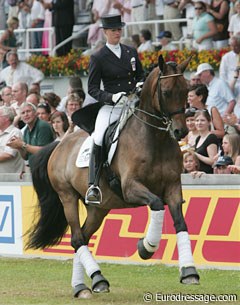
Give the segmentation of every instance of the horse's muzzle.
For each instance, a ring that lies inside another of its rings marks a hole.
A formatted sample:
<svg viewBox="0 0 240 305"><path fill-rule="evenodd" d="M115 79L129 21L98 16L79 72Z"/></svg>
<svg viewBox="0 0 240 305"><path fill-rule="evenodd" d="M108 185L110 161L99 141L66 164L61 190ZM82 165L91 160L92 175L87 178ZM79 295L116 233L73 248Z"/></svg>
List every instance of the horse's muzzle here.
<svg viewBox="0 0 240 305"><path fill-rule="evenodd" d="M182 128L180 129L174 129L174 134L175 138L179 141L187 135L189 131L188 130L187 128Z"/></svg>

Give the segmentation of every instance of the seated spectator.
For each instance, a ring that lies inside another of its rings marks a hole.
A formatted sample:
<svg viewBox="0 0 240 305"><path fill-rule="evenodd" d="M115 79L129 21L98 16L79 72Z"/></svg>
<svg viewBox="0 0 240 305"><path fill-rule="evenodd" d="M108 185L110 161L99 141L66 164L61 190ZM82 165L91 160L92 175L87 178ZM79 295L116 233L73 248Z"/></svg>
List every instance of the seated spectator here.
<svg viewBox="0 0 240 305"><path fill-rule="evenodd" d="M196 70L194 73L193 71L190 75L189 86L200 85L201 83L200 79L198 75L196 75Z"/></svg>
<svg viewBox="0 0 240 305"><path fill-rule="evenodd" d="M238 117L235 113L231 113L231 114L224 115L223 120L225 124L225 132L229 134L240 134L240 118L239 114ZM236 105L238 108L239 110L239 106L240 100ZM234 110L236 108L235 106Z"/></svg>
<svg viewBox="0 0 240 305"><path fill-rule="evenodd" d="M29 87L32 83L40 82L42 81L44 77L43 73L39 70L28 64L24 62L20 62L18 58L18 56L16 52L11 51L7 53L7 57L6 58L9 65L9 66L3 69L0 73L0 82L5 82L7 86L11 86L14 84L18 82L24 82L28 84Z"/></svg>
<svg viewBox="0 0 240 305"><path fill-rule="evenodd" d="M26 101L27 102L28 102L33 104L37 107L41 100L41 96L35 93L31 93L27 96Z"/></svg>
<svg viewBox="0 0 240 305"><path fill-rule="evenodd" d="M1 92L1 96L3 101L3 105L9 107L11 106L12 98L12 88L10 86L5 86L2 90Z"/></svg>
<svg viewBox="0 0 240 305"><path fill-rule="evenodd" d="M134 46L137 50L140 45L142 43L140 42L140 38L139 34L133 34L131 37L131 39L133 43L133 48Z"/></svg>
<svg viewBox="0 0 240 305"><path fill-rule="evenodd" d="M24 128L23 139L19 137L15 137L15 136L11 138L7 145L10 147L19 151L23 159L28 161L31 169L31 163L32 155L39 151L44 146L54 141L54 136L51 125L46 122L41 120L37 117L36 108L33 104L25 102L21 106L20 110L22 119L26 125L26 128Z"/></svg>
<svg viewBox="0 0 240 305"><path fill-rule="evenodd" d="M14 30L18 28L19 24L19 22L18 18L14 17L11 17L7 22L8 27L1 36L0 39L0 48L5 54L5 55L2 62L2 68L6 68L9 65L6 58L6 55L8 51L16 51L17 45L17 41L16 37L14 33Z"/></svg>
<svg viewBox="0 0 240 305"><path fill-rule="evenodd" d="M210 115L207 110L203 109L205 110L200 110L196 111L195 117L195 121L196 129L198 130L199 134L199 135L196 140L195 145L195 154L199 160L200 164L199 170L204 172L207 173L213 173L213 169L212 167L214 163L214 157L216 156L218 149L218 140L216 136L216 135L210 133L210 129L211 119Z"/></svg>
<svg viewBox="0 0 240 305"><path fill-rule="evenodd" d="M209 110L213 105L217 108L219 112L222 117L226 114L230 114L233 110L236 102L233 94L228 84L223 80L215 76L215 74L213 68L210 64L206 63L203 63L198 66L196 74L200 77L201 83L206 85L208 89L208 95L206 103L206 104Z"/></svg>
<svg viewBox="0 0 240 305"><path fill-rule="evenodd" d="M227 166L229 165L233 165L233 161L231 157L227 156L219 156L219 157L216 162L213 166L214 170L214 174L231 174L231 169Z"/></svg>
<svg viewBox="0 0 240 305"><path fill-rule="evenodd" d="M37 106L37 114L38 118L44 121L49 122L50 122L51 110L51 109L48 103L39 103Z"/></svg>
<svg viewBox="0 0 240 305"><path fill-rule="evenodd" d="M150 31L147 29L142 29L140 33L140 41L141 43L137 50L139 53L142 52L153 52L155 49L152 43L151 38L152 40L152 35Z"/></svg>
<svg viewBox="0 0 240 305"><path fill-rule="evenodd" d="M228 30L229 32L230 38L238 33L240 33L240 2L238 1L236 1L234 5L234 7L236 11L236 13L231 16L229 22Z"/></svg>
<svg viewBox="0 0 240 305"><path fill-rule="evenodd" d="M193 20L193 26L192 24L193 34L193 47L197 50L199 51L204 50L208 50L213 48L213 38L217 33L217 28L213 17L206 11L207 7L205 3L200 1L198 2L194 2L195 10L195 14L196 14Z"/></svg>
<svg viewBox="0 0 240 305"><path fill-rule="evenodd" d="M6 145L12 137L17 137L20 139L22 138L22 134L20 130L13 125L13 122L15 114L14 110L10 107L2 106L4 107L0 107L0 173L17 173L21 174L24 170L25 163L24 162L19 151L10 147Z"/></svg>
<svg viewBox="0 0 240 305"><path fill-rule="evenodd" d="M217 32L216 34L213 38L214 45L214 49L220 49L228 46L228 40L229 36L228 29L229 22L228 21L229 9L230 9L228 0L212 0L211 3L208 8L208 13L211 14L214 18L215 23L217 27Z"/></svg>
<svg viewBox="0 0 240 305"><path fill-rule="evenodd" d="M208 95L208 90L206 86L204 85L197 85L189 88L188 97L188 102L190 106L191 107L199 110L203 109L207 109L206 104L207 99ZM215 134L221 140L225 133L224 128L223 120L218 110L215 106L211 106L207 108L209 112L210 113L212 122L211 123L211 133Z"/></svg>
<svg viewBox="0 0 240 305"><path fill-rule="evenodd" d="M74 124L69 124L68 118L65 112L61 112L57 111L51 116L51 124L55 133L56 139L54 140L59 141L61 141L66 136L74 131Z"/></svg>
<svg viewBox="0 0 240 305"><path fill-rule="evenodd" d="M185 114L186 121L186 125L189 131L187 135L184 140L187 145L188 143L188 148L190 147L194 147L196 139L199 135L199 134L196 128L195 123L195 117L196 109L194 108L187 108Z"/></svg>
<svg viewBox="0 0 240 305"><path fill-rule="evenodd" d="M40 97L41 93L40 84L39 82L37 83L32 83L29 88L29 94L34 93L39 95Z"/></svg>
<svg viewBox="0 0 240 305"><path fill-rule="evenodd" d="M81 108L83 104L83 100L78 94L74 93L68 96L66 103L66 112L70 125L72 122L72 121L71 117L74 112ZM78 129L76 125L75 127L75 130Z"/></svg>
<svg viewBox="0 0 240 305"><path fill-rule="evenodd" d="M188 151L183 154L183 173L189 173L193 172L198 171L200 166L199 161L194 152L195 151Z"/></svg>
<svg viewBox="0 0 240 305"><path fill-rule="evenodd" d="M59 106L61 100L60 97L53 92L47 92L49 93L45 93L42 98L43 98L44 101L50 105L51 111L51 115L55 112L57 111L57 107Z"/></svg>
<svg viewBox="0 0 240 305"><path fill-rule="evenodd" d="M15 110L17 115L15 116L14 121L14 125L19 128L21 129L25 124L24 123L21 119L20 110L22 103L26 101L26 99L28 92L28 87L26 83L18 82L12 86L12 99L13 101L11 105Z"/></svg>
<svg viewBox="0 0 240 305"><path fill-rule="evenodd" d="M67 89L67 95L64 97L62 99L60 103L57 107L57 110L60 111L66 111L66 101L69 95L73 93L77 93L84 101L85 97L85 93L83 89L83 86L81 78L77 76L76 76L69 78L69 85Z"/></svg>
<svg viewBox="0 0 240 305"><path fill-rule="evenodd" d="M224 156L228 156L232 158L234 166L235 165L240 165L240 136L237 134L227 134L223 137L222 146L223 154Z"/></svg>
<svg viewBox="0 0 240 305"><path fill-rule="evenodd" d="M172 33L169 31L163 31L156 37L159 39L160 43L160 49L163 50L171 51L172 50L176 50L178 49L177 46L172 43Z"/></svg>

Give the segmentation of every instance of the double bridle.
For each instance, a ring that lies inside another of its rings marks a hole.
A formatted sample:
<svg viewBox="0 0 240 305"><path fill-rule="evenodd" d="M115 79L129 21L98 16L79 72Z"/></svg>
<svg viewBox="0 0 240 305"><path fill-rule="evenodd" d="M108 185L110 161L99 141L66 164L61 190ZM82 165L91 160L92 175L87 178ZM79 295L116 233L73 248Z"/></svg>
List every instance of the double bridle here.
<svg viewBox="0 0 240 305"><path fill-rule="evenodd" d="M166 126L167 127L162 127L154 125L138 117L136 113L134 112L133 111L133 115L140 121L147 125L159 130L164 131L169 131L171 127L172 123L172 118L173 116L178 114L185 113L185 109L184 107L180 109L173 112L170 112L164 111L164 106L163 106L161 98L160 99L161 93L161 79L163 79L173 77L183 76L183 74L181 73L172 74L168 75L162 75L162 74L161 70L158 76L157 89L158 98L160 107L160 115L158 116L138 108L135 108L137 111L145 114L149 116L162 122L162 124Z"/></svg>

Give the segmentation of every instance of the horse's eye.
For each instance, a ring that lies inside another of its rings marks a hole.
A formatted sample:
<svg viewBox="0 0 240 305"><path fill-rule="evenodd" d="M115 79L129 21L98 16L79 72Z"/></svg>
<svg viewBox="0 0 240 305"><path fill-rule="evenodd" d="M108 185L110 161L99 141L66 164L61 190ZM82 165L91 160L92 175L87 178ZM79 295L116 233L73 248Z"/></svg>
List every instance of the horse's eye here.
<svg viewBox="0 0 240 305"><path fill-rule="evenodd" d="M169 90L165 90L167 91L162 91L162 93L163 97L167 98L171 97L171 91Z"/></svg>

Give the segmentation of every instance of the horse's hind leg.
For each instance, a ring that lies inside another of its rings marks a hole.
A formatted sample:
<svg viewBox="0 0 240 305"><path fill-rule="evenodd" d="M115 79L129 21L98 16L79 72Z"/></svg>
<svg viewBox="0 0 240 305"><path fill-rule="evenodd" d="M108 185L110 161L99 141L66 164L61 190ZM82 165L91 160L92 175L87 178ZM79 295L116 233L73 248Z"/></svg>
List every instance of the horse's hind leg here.
<svg viewBox="0 0 240 305"><path fill-rule="evenodd" d="M176 231L177 237L177 243L179 260L180 278L180 282L184 284L199 284L199 276L194 265L193 257L192 253L190 240L186 224L183 216L182 209L182 205L183 201L180 195L182 190L175 186L174 191L170 193L171 195L170 197L166 198L170 211L172 217L174 222L174 226ZM179 189L179 192L176 191Z"/></svg>
<svg viewBox="0 0 240 305"><path fill-rule="evenodd" d="M79 195L71 188L66 188L63 190L58 190L60 199L63 205L65 216L70 227L71 231L71 244L75 251L82 245L86 244L80 225L79 216L79 211L78 206L79 208L78 199ZM73 260L72 280L72 284L74 295L74 297L83 298L91 298L91 290L85 285L84 278L84 268L76 253Z"/></svg>
<svg viewBox="0 0 240 305"><path fill-rule="evenodd" d="M104 217L108 214L109 210L103 210L96 207L91 206L87 206L87 217L85 222L82 228L82 231L84 238L86 244L81 246L77 250L76 254L77 254L79 260L84 267L88 276L92 279L92 288L93 292L100 293L105 292L109 292L109 283L106 279L102 274L99 266L93 257L89 250L87 245L91 236L96 232L102 223Z"/></svg>
<svg viewBox="0 0 240 305"><path fill-rule="evenodd" d="M75 252L73 260L72 279L71 283L72 285L74 296L74 297L78 298L87 299L91 298L92 294L90 289L85 285L84 280L85 272L84 267L80 260L78 256Z"/></svg>

